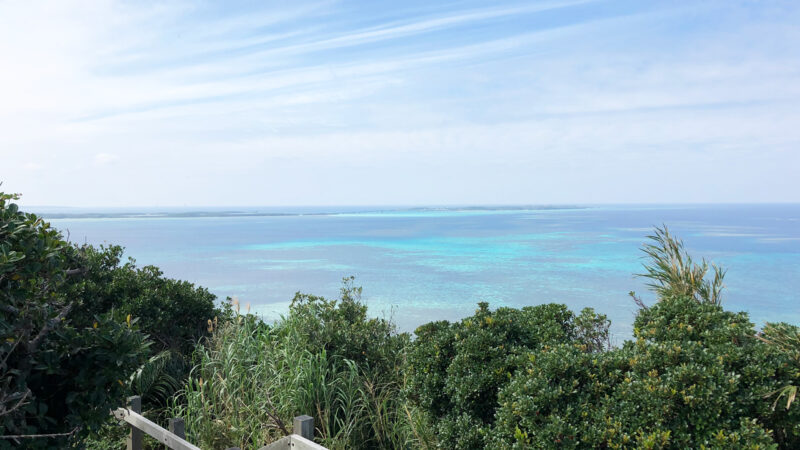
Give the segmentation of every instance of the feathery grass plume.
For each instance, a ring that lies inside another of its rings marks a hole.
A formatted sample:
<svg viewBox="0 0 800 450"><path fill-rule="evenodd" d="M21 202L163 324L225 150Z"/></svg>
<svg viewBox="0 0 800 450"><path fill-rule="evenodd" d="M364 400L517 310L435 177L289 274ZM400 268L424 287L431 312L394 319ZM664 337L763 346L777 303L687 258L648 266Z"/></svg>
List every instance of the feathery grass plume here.
<svg viewBox="0 0 800 450"><path fill-rule="evenodd" d="M671 235L667 227L656 227L653 235L647 236L651 243L645 244L642 249L650 260L643 264L646 273L636 275L649 279L648 287L657 294L659 298L663 298L674 295L689 296L700 302L712 303L717 305L721 304L721 294L725 270L718 266L703 259L699 264L695 263L684 247L683 241ZM710 268L714 274L713 280L705 279ZM638 298L632 293L635 300Z"/></svg>
<svg viewBox="0 0 800 450"><path fill-rule="evenodd" d="M800 328L786 323L768 323L756 337L762 341L772 346L786 355L793 361L796 368L800 368ZM786 398L786 409L790 408L796 398L799 389L798 385L788 384L780 388L765 395L766 398L775 396L775 400L772 405L773 411L782 398Z"/></svg>

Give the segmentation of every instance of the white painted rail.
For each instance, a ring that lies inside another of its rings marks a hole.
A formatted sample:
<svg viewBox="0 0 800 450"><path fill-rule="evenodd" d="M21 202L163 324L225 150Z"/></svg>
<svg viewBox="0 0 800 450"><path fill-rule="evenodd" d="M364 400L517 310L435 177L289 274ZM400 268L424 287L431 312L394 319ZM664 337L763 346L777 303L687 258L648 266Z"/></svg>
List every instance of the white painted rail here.
<svg viewBox="0 0 800 450"><path fill-rule="evenodd" d="M301 436L296 434L292 434L260 448L259 450L328 450L327 448Z"/></svg>
<svg viewBox="0 0 800 450"><path fill-rule="evenodd" d="M135 396L128 399L129 408L119 408L111 412L115 418L125 422L130 425L130 433L127 440L127 450L143 450L143 435L147 434L172 450L202 450L185 440L185 430L183 420L179 418L170 419L169 431L141 415L141 397ZM328 450L327 448L313 442L314 424L313 418L309 416L299 416L294 418L294 429L304 435L292 434L260 448L259 450ZM236 448L231 448L227 450L239 450Z"/></svg>
<svg viewBox="0 0 800 450"><path fill-rule="evenodd" d="M119 408L112 413L117 419L125 421L134 428L152 437L169 448L175 450L201 450L200 448L190 443L181 437L161 427L138 413L126 408ZM141 439L133 439L129 438L128 446L128 450L141 450Z"/></svg>

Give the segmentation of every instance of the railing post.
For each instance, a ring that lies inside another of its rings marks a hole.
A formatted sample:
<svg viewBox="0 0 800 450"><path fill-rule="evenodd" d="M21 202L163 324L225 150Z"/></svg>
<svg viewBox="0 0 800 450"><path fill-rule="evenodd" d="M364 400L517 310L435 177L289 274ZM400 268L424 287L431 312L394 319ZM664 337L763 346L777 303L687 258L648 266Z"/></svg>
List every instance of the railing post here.
<svg viewBox="0 0 800 450"><path fill-rule="evenodd" d="M168 428L170 432L185 440L186 439L185 428L185 421L181 418L169 418L168 421Z"/></svg>
<svg viewBox="0 0 800 450"><path fill-rule="evenodd" d="M143 450L143 432L135 427L130 425L130 432L127 441L127 450ZM141 414L142 409L141 396L133 396L128 398L128 408L132 411Z"/></svg>
<svg viewBox="0 0 800 450"><path fill-rule="evenodd" d="M314 434L314 420L312 416L305 415L294 417L293 426L293 433L301 436L306 439L313 440Z"/></svg>

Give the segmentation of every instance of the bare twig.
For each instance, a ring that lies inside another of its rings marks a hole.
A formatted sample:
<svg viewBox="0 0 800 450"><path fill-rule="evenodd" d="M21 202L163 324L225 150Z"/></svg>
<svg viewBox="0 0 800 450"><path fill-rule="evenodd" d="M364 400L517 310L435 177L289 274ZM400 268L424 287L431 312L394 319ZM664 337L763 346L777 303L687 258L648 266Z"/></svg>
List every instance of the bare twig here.
<svg viewBox="0 0 800 450"><path fill-rule="evenodd" d="M8 409L3 408L0 412L0 416L4 415L9 414L25 404L24 402L31 393L30 389L27 389L26 391L20 398L14 406ZM3 398L2 403L4 403L8 400L4 399ZM7 397L13 397L13 395Z"/></svg>
<svg viewBox="0 0 800 450"><path fill-rule="evenodd" d="M277 415L272 413L269 409L275 409L274 404L273 404L269 395L267 395L267 400L269 408L265 411L268 416L274 421L277 426L281 429L285 436L290 435L285 425L281 419Z"/></svg>
<svg viewBox="0 0 800 450"><path fill-rule="evenodd" d="M0 439L23 439L44 438L65 437L70 436L76 433L81 427L75 427L72 431L65 433L40 434L26 435L12 435L0 436Z"/></svg>
<svg viewBox="0 0 800 450"><path fill-rule="evenodd" d="M69 276L81 274L88 272L87 271L86 267L82 268L70 269L66 270L66 275Z"/></svg>
<svg viewBox="0 0 800 450"><path fill-rule="evenodd" d="M640 310L647 310L648 308L647 306L641 298L633 291L629 291L629 295Z"/></svg>

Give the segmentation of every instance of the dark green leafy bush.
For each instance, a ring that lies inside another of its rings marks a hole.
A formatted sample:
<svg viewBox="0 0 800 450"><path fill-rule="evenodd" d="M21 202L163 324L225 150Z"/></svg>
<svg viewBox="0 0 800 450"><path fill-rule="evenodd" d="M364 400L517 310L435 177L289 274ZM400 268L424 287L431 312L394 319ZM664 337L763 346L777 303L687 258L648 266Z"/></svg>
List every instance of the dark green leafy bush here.
<svg viewBox="0 0 800 450"><path fill-rule="evenodd" d="M0 435L56 434L60 436L25 440L1 439L0 447L23 445L30 448L50 448L66 446L68 441L76 441L97 428L107 419L109 410L122 402L127 391L126 377L144 361L149 349L144 335L136 330L135 321L107 312L96 314L82 309L80 303L67 294L71 278L83 272L81 261L74 248L64 241L59 233L35 215L20 212L14 201L17 196L0 193Z"/></svg>
<svg viewBox="0 0 800 450"><path fill-rule="evenodd" d="M507 384L519 367L525 365L530 351L571 342L584 352L591 353L602 350L607 344L608 320L587 309L578 318L563 305L551 304L528 307L522 309L502 308L492 312L486 303L481 303L475 315L455 324L437 322L420 327L408 358L408 382L407 391L409 399L429 414L436 423L439 440L443 446L457 448L477 448L489 434L494 420L498 392Z"/></svg>
<svg viewBox="0 0 800 450"><path fill-rule="evenodd" d="M71 315L70 320L79 321L83 317L112 311L119 316L137 318L140 330L148 335L152 343L150 356L145 363L124 377L134 395L142 395L144 411L159 416L183 383L190 365L189 359L198 341L208 334L208 321L220 313L215 307L214 302L216 297L207 290L188 282L166 278L157 267L151 266L138 267L131 257L123 265L122 260L123 248L118 246L94 247L86 245L74 248L73 254L83 269L71 278L62 290L77 304L75 310L81 313Z"/></svg>
<svg viewBox="0 0 800 450"><path fill-rule="evenodd" d="M531 353L529 365L501 392L493 444L518 448L543 447L558 445L585 448L604 447L687 448L770 448L776 440L788 449L798 444L789 425L800 419L796 411L772 411L764 397L779 381L780 356L754 338L755 332L745 313L731 313L710 302L699 302L690 297L669 297L640 312L635 322L635 341L626 342L622 348L596 355L588 355L569 346Z"/></svg>
<svg viewBox="0 0 800 450"><path fill-rule="evenodd" d="M126 263L121 263L123 249L119 246L100 247L80 246L74 251L82 264L83 269L80 274L72 279L68 287L70 296L80 301L82 311L92 314L99 314L113 309L121 314L139 318L140 329L149 335L154 342L154 351L171 350L186 355L190 354L198 340L207 334L207 322L219 313L214 304L216 296L204 288L195 286L191 283L164 277L162 271L154 266L137 267L135 260L130 257Z"/></svg>
<svg viewBox="0 0 800 450"><path fill-rule="evenodd" d="M786 359L786 363L780 367L788 379L785 384L768 395L774 398L773 409L780 405L790 410L796 399L800 382L800 327L785 323L768 323L757 337L758 339L772 347L775 351Z"/></svg>
<svg viewBox="0 0 800 450"><path fill-rule="evenodd" d="M407 334L398 334L393 321L382 318L370 318L367 314L367 306L360 301L361 288L353 286L354 277L344 278L340 298L331 300L319 296L297 293L292 302L289 315L275 331L291 334L293 340L301 347L315 354L325 351L329 357L346 359L355 362L362 371L377 379L397 381L403 361L404 349L409 337Z"/></svg>
<svg viewBox="0 0 800 450"><path fill-rule="evenodd" d="M17 196L0 193L0 340L0 432L4 435L31 434L69 434L58 438L25 440L27 446L54 447L70 439L79 440L108 420L108 411L124 402L124 396L132 392L143 394L148 407L162 408L182 382L187 365L185 360L201 337L207 334L207 321L217 314L212 293L186 282L165 278L156 267L137 268L133 259L121 265L122 247L73 246L63 240L61 234L35 215L21 212L13 201ZM16 441L0 440L0 446L6 445Z"/></svg>

